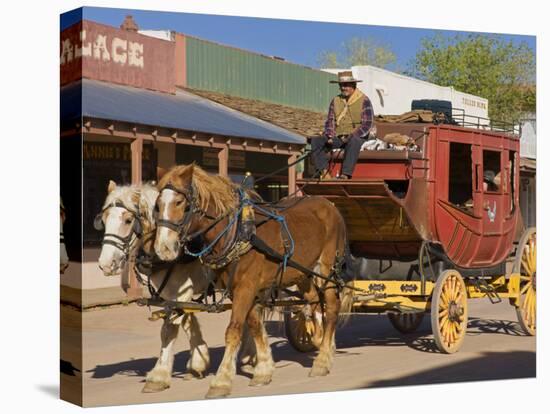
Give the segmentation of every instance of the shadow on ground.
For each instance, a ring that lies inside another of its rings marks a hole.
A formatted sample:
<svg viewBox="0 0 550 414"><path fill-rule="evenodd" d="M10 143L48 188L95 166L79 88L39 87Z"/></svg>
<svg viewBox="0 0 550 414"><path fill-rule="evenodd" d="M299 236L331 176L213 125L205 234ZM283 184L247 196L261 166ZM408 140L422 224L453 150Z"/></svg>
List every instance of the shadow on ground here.
<svg viewBox="0 0 550 414"><path fill-rule="evenodd" d="M418 351L430 353L438 353L439 351L434 345L429 314L427 314L419 327L415 332L408 334L402 334L393 328L387 317L376 315L353 315L352 321L338 330L336 336L337 348L351 348L367 346L406 346ZM470 317L468 322L467 337L488 334L520 336L525 336L518 323L514 321L482 319L477 317Z"/></svg>
<svg viewBox="0 0 550 414"><path fill-rule="evenodd" d="M358 355L352 349L367 346L405 346L421 352L438 353L431 336L431 327L428 314L424 319L417 331L406 335L397 332L386 317L375 315L353 315L348 324L338 329L336 334L337 354L341 356ZM473 381L477 379L491 379L531 377L535 375L535 353L489 353L480 361L485 364L477 367L460 368L452 379L441 376L441 382L460 381ZM268 335L272 338L278 338L271 345L274 360L278 368L296 362L307 369L312 366L316 353L301 353L292 348L284 336L284 326L282 320L270 320L265 322ZM92 378L107 378L117 375L144 377L152 369L157 360L157 355L147 358L136 359L105 365L98 365L87 372L92 374ZM516 322L497 320L488 320L472 317L469 320L467 335L493 334L518 336L523 334ZM189 350L184 350L175 354L173 377L186 378L185 368L189 357ZM224 346L210 348L211 366L210 374L214 372L221 362L224 351ZM511 375L512 370L510 366L503 367L502 376L492 364L501 363L506 365L506 361L515 361L514 357L519 359L519 370ZM434 383L433 377L439 378L440 374L416 374L412 383ZM407 378L395 385L410 384ZM453 371L452 365L441 369ZM238 368L239 374L249 376L243 372ZM469 362L460 362L460 367ZM481 376L475 376L478 371Z"/></svg>
<svg viewBox="0 0 550 414"><path fill-rule="evenodd" d="M457 382L510 379L529 378L536 377L536 356L535 352L523 351L514 351L512 352L488 352L478 357L437 368L427 370L415 373L411 375L368 383L363 386L357 388L415 385L435 384Z"/></svg>

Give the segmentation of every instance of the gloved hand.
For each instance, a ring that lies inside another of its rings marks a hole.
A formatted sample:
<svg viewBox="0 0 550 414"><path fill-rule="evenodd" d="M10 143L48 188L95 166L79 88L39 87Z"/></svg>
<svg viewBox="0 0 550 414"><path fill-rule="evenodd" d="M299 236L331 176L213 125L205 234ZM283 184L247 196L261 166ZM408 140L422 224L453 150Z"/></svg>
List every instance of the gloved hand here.
<svg viewBox="0 0 550 414"><path fill-rule="evenodd" d="M351 135L345 135L347 136L342 136L341 139L342 143L345 144L351 139Z"/></svg>

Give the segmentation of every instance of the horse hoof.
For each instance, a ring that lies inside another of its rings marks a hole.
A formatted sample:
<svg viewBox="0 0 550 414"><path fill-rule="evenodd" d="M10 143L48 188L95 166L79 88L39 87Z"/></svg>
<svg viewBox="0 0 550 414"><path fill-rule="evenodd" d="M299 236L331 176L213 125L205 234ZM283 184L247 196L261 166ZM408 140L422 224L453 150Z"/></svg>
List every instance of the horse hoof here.
<svg viewBox="0 0 550 414"><path fill-rule="evenodd" d="M167 384L159 382L146 382L142 390L142 393L155 393L163 391L171 386Z"/></svg>
<svg viewBox="0 0 550 414"><path fill-rule="evenodd" d="M254 366L250 365L251 364L241 365L241 370L242 372L250 375L254 375Z"/></svg>
<svg viewBox="0 0 550 414"><path fill-rule="evenodd" d="M329 370L327 367L323 366L318 366L314 365L310 371L309 374L310 377L326 376L329 372Z"/></svg>
<svg viewBox="0 0 550 414"><path fill-rule="evenodd" d="M271 381L272 380L271 376L267 376L265 375L263 376L254 376L251 381L250 380L249 386L261 386L268 385Z"/></svg>
<svg viewBox="0 0 550 414"><path fill-rule="evenodd" d="M230 393L230 388L224 387L210 387L205 397L206 398L208 399L213 398L220 398L228 396Z"/></svg>

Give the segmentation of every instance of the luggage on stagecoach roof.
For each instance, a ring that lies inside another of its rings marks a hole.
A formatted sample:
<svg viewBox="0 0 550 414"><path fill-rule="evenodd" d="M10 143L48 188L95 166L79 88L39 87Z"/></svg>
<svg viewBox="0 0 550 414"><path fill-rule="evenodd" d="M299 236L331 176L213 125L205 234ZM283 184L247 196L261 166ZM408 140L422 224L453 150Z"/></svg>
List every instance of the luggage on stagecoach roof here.
<svg viewBox="0 0 550 414"><path fill-rule="evenodd" d="M411 110L426 110L430 111L434 113L443 113L445 117L445 123L453 123L452 110L452 102L447 100L425 99L419 99L417 100L412 100L411 105Z"/></svg>

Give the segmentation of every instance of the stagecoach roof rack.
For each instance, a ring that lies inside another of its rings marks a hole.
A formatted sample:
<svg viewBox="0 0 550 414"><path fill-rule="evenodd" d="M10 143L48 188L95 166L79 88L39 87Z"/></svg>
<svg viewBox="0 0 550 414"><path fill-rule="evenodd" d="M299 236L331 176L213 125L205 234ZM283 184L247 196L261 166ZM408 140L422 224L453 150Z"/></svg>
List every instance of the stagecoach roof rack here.
<svg viewBox="0 0 550 414"><path fill-rule="evenodd" d="M520 136L521 134L521 124L512 122L491 119L473 115L466 114L464 109L460 108L454 108L453 106L450 122L444 122L466 127L505 133Z"/></svg>
<svg viewBox="0 0 550 414"><path fill-rule="evenodd" d="M430 110L436 114L441 115L438 117L434 117L434 123L439 123L455 125L471 128L504 133L520 136L521 134L521 124L507 121L491 119L475 115L467 114L463 108L458 108L447 106L440 106L432 101Z"/></svg>
<svg viewBox="0 0 550 414"><path fill-rule="evenodd" d="M445 106L440 107L435 104L431 104L430 108L417 108L405 113L398 115L376 115L375 122L392 123L428 123L454 125L470 128L503 133L519 136L521 135L521 123L516 123L491 119L479 116L467 114L464 109Z"/></svg>

